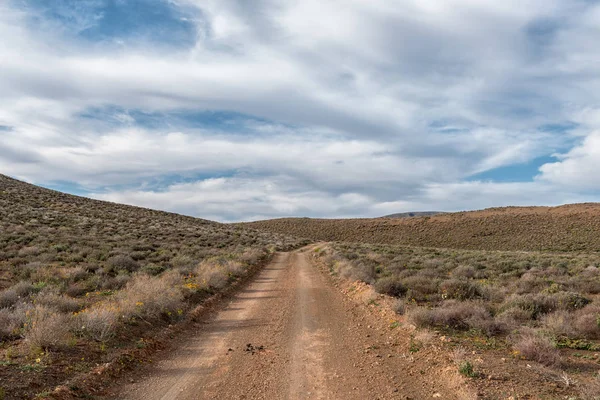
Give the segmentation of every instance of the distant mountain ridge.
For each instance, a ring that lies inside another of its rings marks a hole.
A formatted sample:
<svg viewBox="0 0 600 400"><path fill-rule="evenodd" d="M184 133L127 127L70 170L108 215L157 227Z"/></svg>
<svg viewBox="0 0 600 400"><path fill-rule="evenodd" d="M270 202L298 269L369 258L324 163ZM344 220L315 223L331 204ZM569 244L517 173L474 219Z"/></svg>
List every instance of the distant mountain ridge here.
<svg viewBox="0 0 600 400"><path fill-rule="evenodd" d="M379 218L402 218L419 217L432 216L440 214L444 214L446 212L436 211L420 211L416 212L409 212L397 213L386 215Z"/></svg>

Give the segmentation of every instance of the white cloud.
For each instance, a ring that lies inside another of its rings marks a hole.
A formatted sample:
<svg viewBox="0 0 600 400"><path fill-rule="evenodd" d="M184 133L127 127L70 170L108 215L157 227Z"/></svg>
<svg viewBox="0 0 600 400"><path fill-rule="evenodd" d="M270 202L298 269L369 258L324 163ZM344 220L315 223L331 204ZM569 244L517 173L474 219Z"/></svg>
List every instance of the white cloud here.
<svg viewBox="0 0 600 400"><path fill-rule="evenodd" d="M12 39L0 41L0 125L13 128L0 132L0 171L36 182L72 181L98 192L96 196L223 219L299 214L356 216L419 209L462 209L504 204L558 203L587 197L582 193L600 189L597 176L600 80L597 76L600 5L582 0L481 1L473 0L315 1L168 0L187 11L186 18L198 25L198 37L194 47L166 48L147 42L95 42L72 36L99 18L84 6L59 10L80 28L63 30L57 22L32 26L28 12L7 3L0 5L0 36ZM500 167L524 163L555 153L563 153L556 162L541 166L538 178L522 183L470 182L470 176ZM221 125L196 127L171 117L182 110L212 110L233 112L265 119L248 121L241 132L230 132ZM131 110L165 115L160 127L146 126ZM110 109L110 121L81 116L96 109ZM565 125L573 122L580 124L570 132L539 129L547 125ZM165 176L199 180L195 183L169 185ZM101 194L100 188L116 185L132 188ZM168 183L160 191L144 186L157 181Z"/></svg>
<svg viewBox="0 0 600 400"><path fill-rule="evenodd" d="M582 142L567 153L559 156L560 161L543 165L540 169L541 175L537 178L557 186L574 189L585 190L600 190L600 131L595 131L587 136Z"/></svg>

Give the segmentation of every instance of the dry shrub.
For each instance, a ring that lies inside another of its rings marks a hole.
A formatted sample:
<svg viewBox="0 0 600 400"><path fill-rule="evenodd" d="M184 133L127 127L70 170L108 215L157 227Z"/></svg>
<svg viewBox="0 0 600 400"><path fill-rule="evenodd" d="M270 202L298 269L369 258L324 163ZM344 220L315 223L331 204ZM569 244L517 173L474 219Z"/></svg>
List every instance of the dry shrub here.
<svg viewBox="0 0 600 400"><path fill-rule="evenodd" d="M229 276L234 277L238 277L244 275L246 271L246 267L242 264L242 262L235 260L227 260L224 266Z"/></svg>
<svg viewBox="0 0 600 400"><path fill-rule="evenodd" d="M408 298L414 299L417 301L424 301L428 299L428 295L437 294L438 290L439 280L428 276L423 275L421 271L420 274L414 275L407 278L403 280L403 284L408 288L407 295Z"/></svg>
<svg viewBox="0 0 600 400"><path fill-rule="evenodd" d="M335 267L337 271L342 278L354 281L359 281L367 283L373 283L374 279L374 272L372 267L367 265L363 263L356 263L349 261L336 261Z"/></svg>
<svg viewBox="0 0 600 400"><path fill-rule="evenodd" d="M109 267L111 267L113 271L122 271L133 272L139 269L139 264L132 258L129 256L120 254L109 258L108 263Z"/></svg>
<svg viewBox="0 0 600 400"><path fill-rule="evenodd" d="M116 299L118 303L118 307L126 317L130 317L140 318L146 320L154 320L163 317L167 317L167 319L182 307L183 296L181 292L177 287L179 280L179 274L173 271L172 273L167 273L158 278L154 278L146 275L139 275L133 278L122 291L118 293Z"/></svg>
<svg viewBox="0 0 600 400"><path fill-rule="evenodd" d="M19 315L18 311L13 309L4 308L0 308L0 341L11 339L17 337L22 326L24 321L24 315Z"/></svg>
<svg viewBox="0 0 600 400"><path fill-rule="evenodd" d="M113 302L107 302L77 315L78 326L77 330L82 332L85 335L99 342L106 342L114 337L119 323L119 309L117 304Z"/></svg>
<svg viewBox="0 0 600 400"><path fill-rule="evenodd" d="M29 296L30 295L35 292L35 288L34 285L29 282L23 281L21 281L14 285L11 289L15 291L15 292L20 298L24 298Z"/></svg>
<svg viewBox="0 0 600 400"><path fill-rule="evenodd" d="M80 267L76 267L68 271L68 276L71 281L76 282L84 280L88 277L89 273L84 268Z"/></svg>
<svg viewBox="0 0 600 400"><path fill-rule="evenodd" d="M220 289L224 288L228 282L228 275L224 265L217 260L213 259L208 259L201 262L196 269L196 274L198 278L200 285L205 288Z"/></svg>
<svg viewBox="0 0 600 400"><path fill-rule="evenodd" d="M551 340L532 329L525 328L509 339L513 342L513 348L517 351L524 357L529 360L535 361L547 366L554 366L559 365L561 360L559 351Z"/></svg>
<svg viewBox="0 0 600 400"><path fill-rule="evenodd" d="M114 277L107 277L101 280L100 287L104 290L117 290L121 289L126 286L130 279L131 279L129 275L120 274Z"/></svg>
<svg viewBox="0 0 600 400"><path fill-rule="evenodd" d="M451 299L462 300L466 300L478 298L482 297L482 292L478 284L465 280L454 279L450 279L442 282L439 288L442 294Z"/></svg>
<svg viewBox="0 0 600 400"><path fill-rule="evenodd" d="M404 315L406 311L406 302L402 299L398 299L393 303L392 308L392 309L396 314L400 315Z"/></svg>
<svg viewBox="0 0 600 400"><path fill-rule="evenodd" d="M600 305L596 304L591 304L584 308L573 313L573 327L576 333L581 336L590 339L600 339Z"/></svg>
<svg viewBox="0 0 600 400"><path fill-rule="evenodd" d="M14 289L10 288L0 292L0 308L5 308L12 307L19 299L19 297Z"/></svg>
<svg viewBox="0 0 600 400"><path fill-rule="evenodd" d="M541 294L527 294L525 295L513 295L506 299L504 303L500 306L502 311L512 308L518 308L529 313L529 319L536 319L541 315L549 313L558 309L559 302L557 295Z"/></svg>
<svg viewBox="0 0 600 400"><path fill-rule="evenodd" d="M267 253L267 249L261 249L251 248L245 250L240 257L240 262L250 265L254 265L256 264L265 257Z"/></svg>
<svg viewBox="0 0 600 400"><path fill-rule="evenodd" d="M23 335L30 348L34 350L53 348L63 345L68 337L71 326L71 319L69 315L63 314L42 305L37 305L35 308L27 312L27 319L24 325L24 330Z"/></svg>
<svg viewBox="0 0 600 400"><path fill-rule="evenodd" d="M464 265L460 265L454 269L451 273L452 277L459 278L470 279L474 278L476 274L476 270L472 266Z"/></svg>
<svg viewBox="0 0 600 400"><path fill-rule="evenodd" d="M578 293L572 292L562 292L556 294L559 309L568 310L570 311L580 309L591 303L591 300L585 297Z"/></svg>
<svg viewBox="0 0 600 400"><path fill-rule="evenodd" d="M512 307L504 310L496 316L495 320L500 323L505 325L509 329L513 329L521 325L525 324L531 320L531 312L522 309L517 307Z"/></svg>
<svg viewBox="0 0 600 400"><path fill-rule="evenodd" d="M40 250L38 247L34 246L29 246L31 247L24 247L19 250L18 255L22 257L31 257L36 256L40 254Z"/></svg>
<svg viewBox="0 0 600 400"><path fill-rule="evenodd" d="M225 287L229 283L230 279L244 275L247 272L245 266L239 261L230 258L220 257L214 257L203 260L197 267L196 272L201 287L219 290Z"/></svg>
<svg viewBox="0 0 600 400"><path fill-rule="evenodd" d="M484 321L488 321L492 325L493 321L490 314L485 308L477 304L469 302L462 302L448 301L441 307L430 309L419 307L411 310L408 315L410 321L418 327L438 327L455 329L460 330L468 330L476 325L481 326Z"/></svg>
<svg viewBox="0 0 600 400"><path fill-rule="evenodd" d="M86 284L81 282L77 282L69 285L68 286L65 293L69 296L72 297L76 297L81 296L85 294L90 290Z"/></svg>
<svg viewBox="0 0 600 400"><path fill-rule="evenodd" d="M60 312L67 313L72 313L80 310L82 307L81 301L71 297L64 295L59 294L58 291L45 289L35 296L35 304L46 306Z"/></svg>
<svg viewBox="0 0 600 400"><path fill-rule="evenodd" d="M556 336L562 336L573 337L576 333L573 324L573 314L564 310L560 310L550 314L545 315L541 319L542 326L550 333Z"/></svg>
<svg viewBox="0 0 600 400"><path fill-rule="evenodd" d="M97 341L105 342L113 338L120 326L134 319L141 319L147 321L156 321L162 319L170 320L179 314L183 305L183 295L177 287L180 283L180 274L175 271L168 271L160 277L152 277L145 275L138 275L133 278L124 289L117 293L113 299L98 303L88 309L84 310L77 314L77 331Z"/></svg>
<svg viewBox="0 0 600 400"><path fill-rule="evenodd" d="M404 296L406 294L407 290L406 286L396 277L385 277L377 280L374 285L375 290L379 293L389 295L389 296L400 297Z"/></svg>
<svg viewBox="0 0 600 400"><path fill-rule="evenodd" d="M177 255L171 259L171 263L173 267L180 270L184 272L184 273L192 271L196 263L190 256L184 255Z"/></svg>

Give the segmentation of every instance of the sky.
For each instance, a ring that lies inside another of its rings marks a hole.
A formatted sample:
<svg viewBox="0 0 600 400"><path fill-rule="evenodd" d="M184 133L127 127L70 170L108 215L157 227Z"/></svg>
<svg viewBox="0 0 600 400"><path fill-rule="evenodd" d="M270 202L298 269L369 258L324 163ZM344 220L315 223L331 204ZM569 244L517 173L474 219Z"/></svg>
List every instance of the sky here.
<svg viewBox="0 0 600 400"><path fill-rule="evenodd" d="M428 210L453 211L512 205L553 205L600 200L600 1L588 0L108 0L2 0L0 10L0 173L39 185L87 197L165 210L225 222L296 216L321 217L374 217L398 212Z"/></svg>

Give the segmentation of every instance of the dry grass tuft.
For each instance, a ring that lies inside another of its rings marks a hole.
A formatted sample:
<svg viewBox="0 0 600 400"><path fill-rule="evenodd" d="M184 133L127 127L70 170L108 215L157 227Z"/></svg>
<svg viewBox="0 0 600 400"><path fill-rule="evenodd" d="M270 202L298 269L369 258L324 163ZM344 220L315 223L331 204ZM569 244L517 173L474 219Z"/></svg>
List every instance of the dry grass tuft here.
<svg viewBox="0 0 600 400"><path fill-rule="evenodd" d="M560 364L561 360L560 354L554 343L547 337L531 329L522 329L520 332L512 337L513 347L519 354L529 360L535 361L547 366L556 366Z"/></svg>
<svg viewBox="0 0 600 400"><path fill-rule="evenodd" d="M57 348L65 344L71 328L71 320L68 315L62 314L45 306L39 305L27 312L25 325L24 323L23 335L31 350L34 351L46 350L50 348Z"/></svg>

